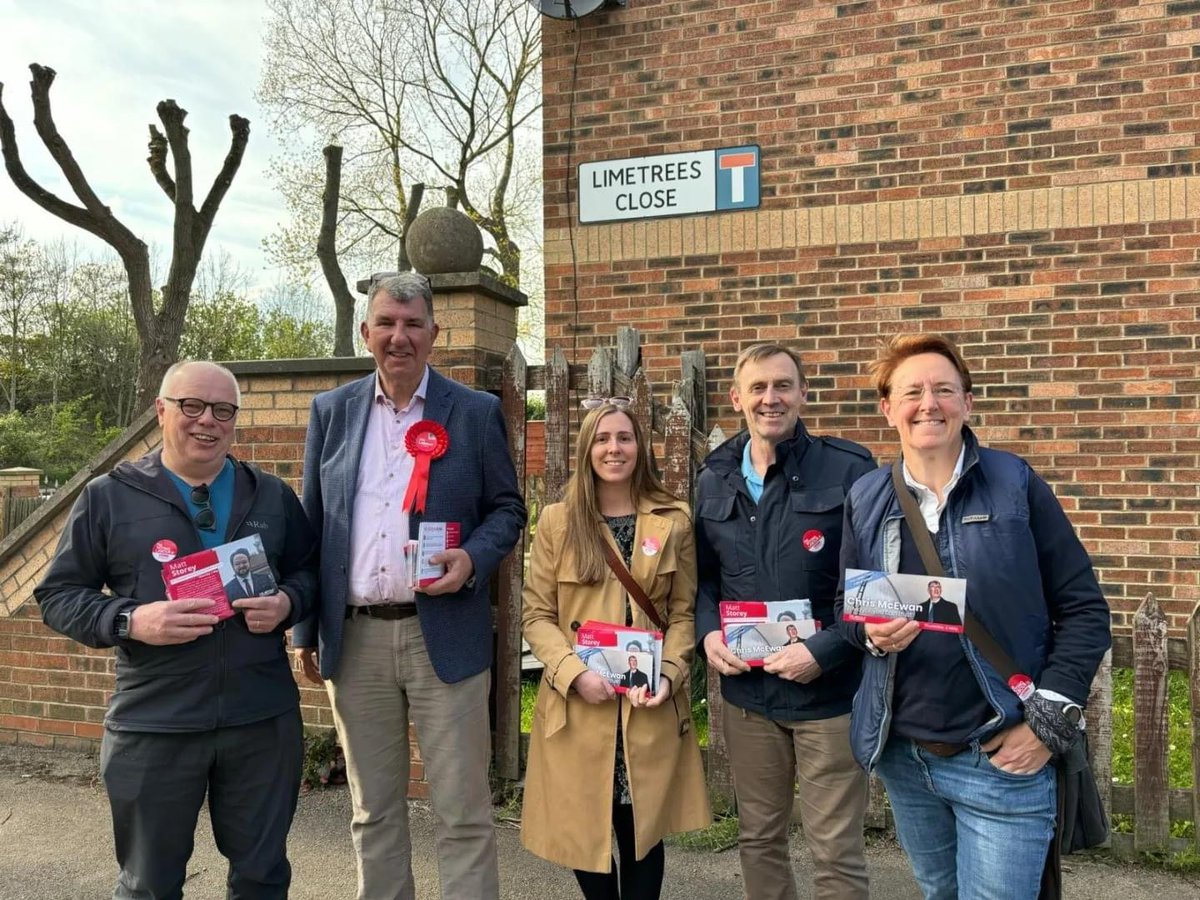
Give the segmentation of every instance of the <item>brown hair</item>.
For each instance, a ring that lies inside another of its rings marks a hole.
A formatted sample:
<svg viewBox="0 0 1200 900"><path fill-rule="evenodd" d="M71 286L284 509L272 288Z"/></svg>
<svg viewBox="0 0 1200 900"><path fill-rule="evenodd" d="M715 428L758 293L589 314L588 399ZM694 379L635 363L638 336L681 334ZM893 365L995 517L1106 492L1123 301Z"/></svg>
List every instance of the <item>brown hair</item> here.
<svg viewBox="0 0 1200 900"><path fill-rule="evenodd" d="M583 583L596 584L602 581L607 568L602 550L604 524L595 489L595 474L592 468L590 454L601 419L612 413L624 413L630 421L637 446L637 454L630 483L631 498L636 508L642 498L648 497L666 502L675 502L676 498L667 491L654 471L650 459L651 447L641 423L631 410L620 409L611 403L604 403L584 416L577 439L575 470L568 482L564 496L567 518L566 545L574 549L577 557L578 573Z"/></svg>
<svg viewBox="0 0 1200 900"><path fill-rule="evenodd" d="M868 366L868 372L880 399L889 397L891 386L890 382L896 368L905 360L913 356L928 353L937 353L950 361L960 375L964 392L972 392L971 375L964 359L951 339L941 334L896 334L882 340L880 356Z"/></svg>
<svg viewBox="0 0 1200 900"><path fill-rule="evenodd" d="M798 374L799 384L803 386L807 382L800 356L797 352L780 344L766 343L760 343L748 347L740 353L735 363L733 374L733 383L737 386L740 373L744 366L749 363L757 363L777 355L784 355L791 359L795 366Z"/></svg>

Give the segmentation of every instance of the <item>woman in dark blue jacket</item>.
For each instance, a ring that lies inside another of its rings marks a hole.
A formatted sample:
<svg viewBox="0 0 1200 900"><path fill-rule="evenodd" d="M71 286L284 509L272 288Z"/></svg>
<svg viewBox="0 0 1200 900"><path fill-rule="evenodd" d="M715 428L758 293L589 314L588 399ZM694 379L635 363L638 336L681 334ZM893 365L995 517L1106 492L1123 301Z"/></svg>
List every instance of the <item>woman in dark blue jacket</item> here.
<svg viewBox="0 0 1200 900"><path fill-rule="evenodd" d="M1093 675L1110 643L1109 612L1088 557L1049 486L1018 456L982 447L966 424L973 402L970 371L952 342L938 335L901 335L891 338L871 370L884 415L901 439L904 481L916 500L947 577L966 578L966 605L1037 688L1023 701L965 635L920 629L918 623L902 619L864 625L844 623L847 638L865 651L862 685L853 705L851 737L856 759L869 770L876 767L888 791L902 845L927 900L986 897L995 900L1031 900L1036 897L1055 822L1055 777L1043 722L1079 724ZM889 467L857 480L846 502L841 567L924 575L925 569L893 486Z"/></svg>

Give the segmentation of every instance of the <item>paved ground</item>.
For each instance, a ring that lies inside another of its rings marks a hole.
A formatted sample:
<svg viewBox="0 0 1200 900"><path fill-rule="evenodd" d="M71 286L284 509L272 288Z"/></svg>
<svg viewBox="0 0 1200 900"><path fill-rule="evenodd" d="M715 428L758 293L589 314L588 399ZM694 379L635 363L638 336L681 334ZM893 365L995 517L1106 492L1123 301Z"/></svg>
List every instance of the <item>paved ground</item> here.
<svg viewBox="0 0 1200 900"><path fill-rule="evenodd" d="M88 900L110 896L115 867L111 857L111 833L106 799L97 783L95 758L12 747L0 747L0 897L4 900ZM354 865L348 832L349 798L345 788L303 796L291 835L290 852L295 872L291 897L295 900L350 900L354 895ZM1190 880L1156 871L1111 865L1098 861L1073 862L1067 883L1067 896L1095 900L1165 900L1200 897L1200 879ZM737 900L741 895L736 852L695 852L669 847L664 900ZM521 848L515 826L502 822L499 827L502 891L505 900L577 897L572 876L564 870L533 857ZM873 841L869 851L872 897L882 900L910 900L920 897L900 851L888 841ZM187 888L188 900L217 900L224 897L224 863L214 849L206 818L202 817ZM413 804L415 874L420 898L437 898L431 815L422 804ZM800 884L807 884L809 861L798 837L792 855Z"/></svg>

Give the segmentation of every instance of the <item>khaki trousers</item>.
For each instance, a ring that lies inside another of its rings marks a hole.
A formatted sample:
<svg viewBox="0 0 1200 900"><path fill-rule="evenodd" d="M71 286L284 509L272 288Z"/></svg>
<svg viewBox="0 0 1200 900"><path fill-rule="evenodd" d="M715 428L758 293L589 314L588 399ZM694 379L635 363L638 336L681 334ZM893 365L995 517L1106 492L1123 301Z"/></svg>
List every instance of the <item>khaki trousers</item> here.
<svg viewBox="0 0 1200 900"><path fill-rule="evenodd" d="M868 887L863 838L863 825L868 796L867 776L852 757L849 742L849 715L821 720L788 722L774 721L727 703L724 713L724 732L739 814L739 851L746 900L797 900L797 891L789 857L788 833L797 781L803 831L814 866L812 897L818 900L867 900Z"/></svg>
<svg viewBox="0 0 1200 900"><path fill-rule="evenodd" d="M351 830L358 863L358 900L415 900L407 801L410 761L408 727L410 715L415 728L437 823L436 838L441 896L447 900L497 900L499 892L496 843L488 778L490 747L488 699L490 673L486 671L454 684L443 683L432 669L417 616L392 622L358 615L346 621L339 674L326 682L346 761L353 806Z"/></svg>

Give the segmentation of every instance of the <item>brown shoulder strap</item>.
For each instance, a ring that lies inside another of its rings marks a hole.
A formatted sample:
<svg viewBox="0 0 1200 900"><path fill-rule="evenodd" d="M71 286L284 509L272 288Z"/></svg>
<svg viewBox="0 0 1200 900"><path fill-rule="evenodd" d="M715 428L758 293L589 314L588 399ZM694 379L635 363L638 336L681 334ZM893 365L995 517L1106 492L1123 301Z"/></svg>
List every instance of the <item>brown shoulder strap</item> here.
<svg viewBox="0 0 1200 900"><path fill-rule="evenodd" d="M894 490L904 514L928 575L943 578L945 572L917 503L904 480L902 470L902 459L898 457L892 465L892 479ZM999 645L986 628L970 609L966 607L964 619L964 633L1007 682L1020 671L1007 652Z"/></svg>
<svg viewBox="0 0 1200 900"><path fill-rule="evenodd" d="M625 588L628 593L653 623L658 630L666 632L666 624L643 590L634 579L628 569L617 555L611 544L606 540L601 540L607 564Z"/></svg>

